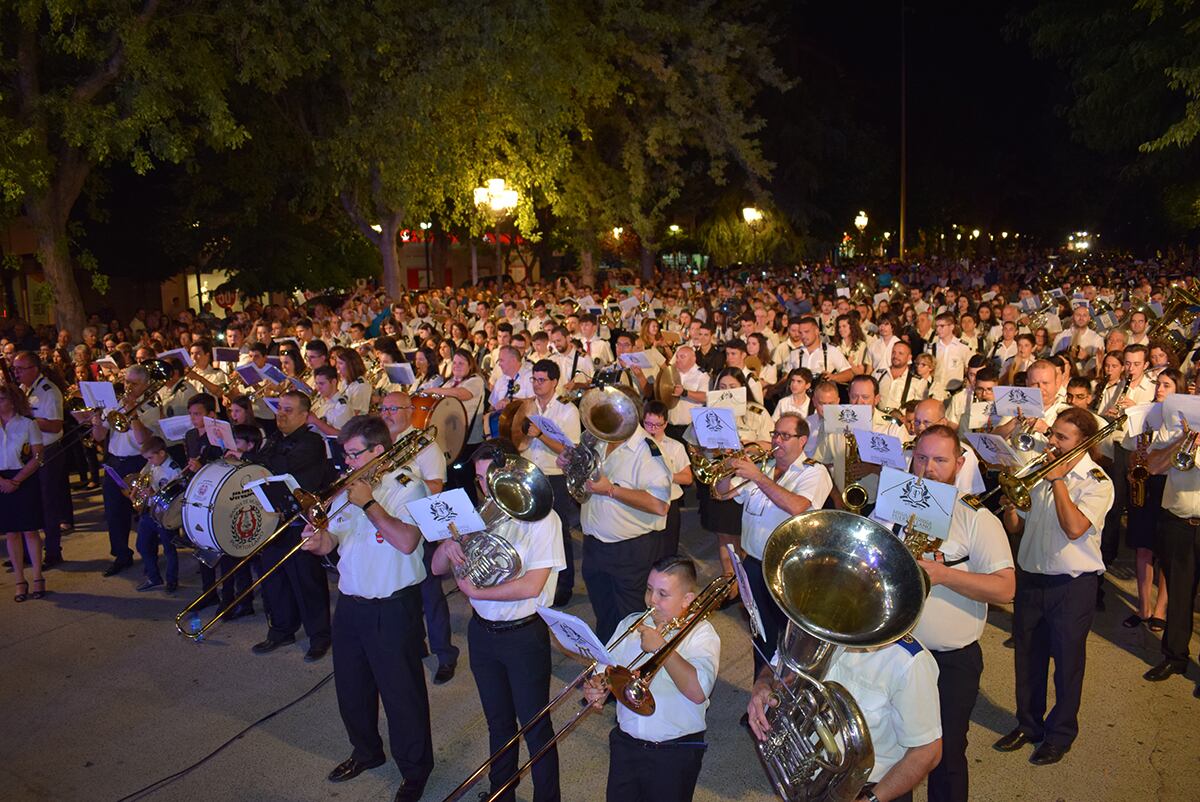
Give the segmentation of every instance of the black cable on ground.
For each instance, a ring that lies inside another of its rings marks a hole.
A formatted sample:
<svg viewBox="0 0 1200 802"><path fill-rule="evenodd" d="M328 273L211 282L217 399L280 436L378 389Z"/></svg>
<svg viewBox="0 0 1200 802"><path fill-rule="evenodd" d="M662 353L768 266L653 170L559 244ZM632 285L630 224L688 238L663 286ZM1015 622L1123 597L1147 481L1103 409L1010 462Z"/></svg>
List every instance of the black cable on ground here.
<svg viewBox="0 0 1200 802"><path fill-rule="evenodd" d="M248 725L214 750L194 763L181 770L160 779L118 800L118 802L131 802L159 790L196 769L214 757L254 728L266 722L306 699L314 694L332 679L334 675L332 670L312 688L297 698Z"/></svg>

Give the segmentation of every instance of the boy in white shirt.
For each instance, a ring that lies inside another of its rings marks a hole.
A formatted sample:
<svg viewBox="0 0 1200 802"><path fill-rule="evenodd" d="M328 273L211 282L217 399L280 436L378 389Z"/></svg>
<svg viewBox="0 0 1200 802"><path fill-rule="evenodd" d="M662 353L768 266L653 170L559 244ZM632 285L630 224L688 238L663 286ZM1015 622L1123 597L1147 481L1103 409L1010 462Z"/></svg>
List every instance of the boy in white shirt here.
<svg viewBox="0 0 1200 802"><path fill-rule="evenodd" d="M158 544L162 544L166 562L166 591L171 594L178 588L178 559L177 550L173 542L174 530L167 530L160 525L143 509L137 523L136 548L143 561L145 580L137 587L137 591L144 592L163 586L164 582L158 568ZM164 439L156 435L148 438L140 451L147 461L139 473L150 476L151 489L155 493L180 475L181 469L168 453Z"/></svg>

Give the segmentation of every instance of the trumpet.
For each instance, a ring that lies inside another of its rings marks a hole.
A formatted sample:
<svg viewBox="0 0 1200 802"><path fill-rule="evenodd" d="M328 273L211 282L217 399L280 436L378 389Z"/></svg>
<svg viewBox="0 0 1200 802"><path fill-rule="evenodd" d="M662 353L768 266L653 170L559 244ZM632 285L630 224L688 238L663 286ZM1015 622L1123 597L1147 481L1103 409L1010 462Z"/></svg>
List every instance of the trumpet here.
<svg viewBox="0 0 1200 802"><path fill-rule="evenodd" d="M1200 442L1197 437L1197 433L1190 430L1186 420L1181 414L1181 420L1183 427L1183 434L1180 447L1172 459L1172 468L1181 471L1189 471L1195 468L1197 447Z"/></svg>
<svg viewBox="0 0 1200 802"><path fill-rule="evenodd" d="M318 529L324 528L330 519L350 503L346 501L331 510L332 503L339 493L355 481L363 480L373 485L381 481L384 476L398 470L416 458L421 451L435 442L438 427L431 426L410 432L364 466L346 473L319 494L299 489L292 491L299 509L288 517L235 566L174 617L179 633L196 642L201 641L209 630L229 611L234 609L269 576L300 550L304 542L302 538L274 564L245 589L229 604L221 607L210 621L202 624L195 612L203 602L240 571L245 569L253 558L297 521L301 519Z"/></svg>
<svg viewBox="0 0 1200 802"><path fill-rule="evenodd" d="M773 455L772 451L753 443L741 449L708 449L690 441L694 438L694 432L690 437L685 432L685 447L688 453L690 463L696 480L705 485L712 487L722 480L733 475L734 471L732 462L737 459L746 459L759 465L762 470Z"/></svg>
<svg viewBox="0 0 1200 802"><path fill-rule="evenodd" d="M1010 444L1018 451L1027 453L1035 449L1037 442L1034 436L1034 429L1038 419L1032 419L1019 415L1010 438Z"/></svg>

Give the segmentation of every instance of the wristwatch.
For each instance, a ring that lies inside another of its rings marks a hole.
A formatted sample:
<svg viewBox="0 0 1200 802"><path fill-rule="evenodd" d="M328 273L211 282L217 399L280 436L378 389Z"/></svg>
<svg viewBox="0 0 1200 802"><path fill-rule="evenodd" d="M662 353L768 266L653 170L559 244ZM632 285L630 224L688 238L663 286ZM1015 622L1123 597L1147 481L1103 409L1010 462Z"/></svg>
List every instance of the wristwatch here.
<svg viewBox="0 0 1200 802"><path fill-rule="evenodd" d="M863 789L862 796L869 802L881 802L871 789Z"/></svg>
<svg viewBox="0 0 1200 802"><path fill-rule="evenodd" d="M374 505L378 502L373 498L361 507L361 510L365 513Z"/></svg>

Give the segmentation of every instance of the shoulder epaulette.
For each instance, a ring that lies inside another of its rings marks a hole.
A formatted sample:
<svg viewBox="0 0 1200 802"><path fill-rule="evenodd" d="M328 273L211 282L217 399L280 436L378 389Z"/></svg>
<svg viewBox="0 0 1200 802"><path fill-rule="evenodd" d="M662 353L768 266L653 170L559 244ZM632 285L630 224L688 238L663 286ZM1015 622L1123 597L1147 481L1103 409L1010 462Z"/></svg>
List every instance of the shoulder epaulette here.
<svg viewBox="0 0 1200 802"><path fill-rule="evenodd" d="M653 457L662 458L662 451L652 437L646 437L645 440L647 446Z"/></svg>
<svg viewBox="0 0 1200 802"><path fill-rule="evenodd" d="M925 648L911 635L905 635L894 643L902 648L910 654L914 656L918 655Z"/></svg>
<svg viewBox="0 0 1200 802"><path fill-rule="evenodd" d="M1089 472L1092 478L1099 482L1109 481L1108 475L1100 468L1092 468Z"/></svg>

